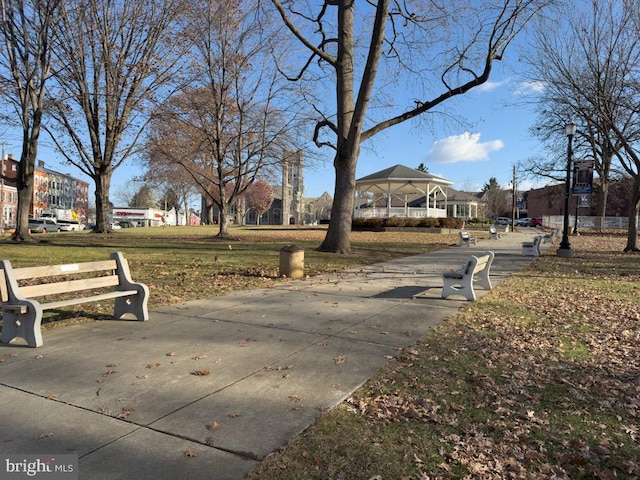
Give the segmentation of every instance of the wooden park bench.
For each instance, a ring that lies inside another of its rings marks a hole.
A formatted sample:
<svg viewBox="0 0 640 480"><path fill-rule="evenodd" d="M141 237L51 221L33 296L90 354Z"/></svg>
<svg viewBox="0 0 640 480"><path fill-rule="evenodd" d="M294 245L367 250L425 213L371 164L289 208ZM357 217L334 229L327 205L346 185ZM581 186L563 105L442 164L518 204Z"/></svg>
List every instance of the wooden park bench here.
<svg viewBox="0 0 640 480"><path fill-rule="evenodd" d="M532 242L522 242L522 256L532 256L536 257L540 256L540 244L543 236L535 236Z"/></svg>
<svg viewBox="0 0 640 480"><path fill-rule="evenodd" d="M487 290L491 290L492 286L490 280L490 268L494 258L494 253L489 250L478 255L469 256L466 260L464 265L459 270L451 271L446 271L442 273L443 283L442 298L446 298L451 295L456 294L462 295L472 302L476 300L475 286L479 286Z"/></svg>
<svg viewBox="0 0 640 480"><path fill-rule="evenodd" d="M544 235L543 239L543 243L549 243L554 244L557 238L559 231L558 229L554 229L548 234Z"/></svg>
<svg viewBox="0 0 640 480"><path fill-rule="evenodd" d="M462 230L459 233L459 246L463 246L464 245L468 246L477 244L477 237L471 237L468 231Z"/></svg>
<svg viewBox="0 0 640 480"><path fill-rule="evenodd" d="M501 237L501 233L497 231L495 225L492 225L489 229L489 239L500 239Z"/></svg>
<svg viewBox="0 0 640 480"><path fill-rule="evenodd" d="M149 318L147 305L149 294L149 288L141 283L136 283L131 280L128 262L120 252L111 253L110 260L48 266L12 268L10 260L0 261L0 291L2 303L2 343L9 343L18 337L24 338L30 347L42 346L41 322L44 310L50 310L84 303L115 299L114 318L120 319L128 314L133 315L138 321L145 321ZM78 296L74 298L61 298L61 294L81 292L90 291L87 296ZM42 298L43 302L35 298Z"/></svg>

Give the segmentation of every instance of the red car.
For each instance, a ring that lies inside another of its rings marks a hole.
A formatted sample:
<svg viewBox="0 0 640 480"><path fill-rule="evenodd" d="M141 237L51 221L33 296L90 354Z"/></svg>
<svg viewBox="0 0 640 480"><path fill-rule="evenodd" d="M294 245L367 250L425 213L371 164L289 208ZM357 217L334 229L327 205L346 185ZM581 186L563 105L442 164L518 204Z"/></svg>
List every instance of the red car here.
<svg viewBox="0 0 640 480"><path fill-rule="evenodd" d="M543 222L541 217L535 217L530 220L529 225L531 227L543 226Z"/></svg>

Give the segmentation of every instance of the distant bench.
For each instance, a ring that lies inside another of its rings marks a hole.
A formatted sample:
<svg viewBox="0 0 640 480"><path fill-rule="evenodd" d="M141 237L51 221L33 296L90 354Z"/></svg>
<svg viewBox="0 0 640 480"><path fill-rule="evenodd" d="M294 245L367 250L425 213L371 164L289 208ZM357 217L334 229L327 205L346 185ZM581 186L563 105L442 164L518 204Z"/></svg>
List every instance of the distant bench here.
<svg viewBox="0 0 640 480"><path fill-rule="evenodd" d="M127 314L133 315L138 321L145 321L149 319L147 303L150 291L145 284L132 282L128 263L121 252L111 253L110 260L48 266L12 268L10 260L0 261L0 291L2 303L2 343L9 343L17 337L24 338L30 347L42 346L41 324L43 311L74 305L111 299L115 299L114 318L120 319ZM34 298L56 296L70 292L83 292L92 291L90 295L69 299L63 299L42 303Z"/></svg>
<svg viewBox="0 0 640 480"><path fill-rule="evenodd" d="M473 287L477 285L491 291L492 286L489 278L490 272L490 268L494 258L494 253L489 250L478 255L473 255L468 257L461 269L453 271L446 271L442 273L443 285L442 298L446 298L451 295L456 294L464 296L471 301L476 301L476 295ZM478 274L478 278L474 277Z"/></svg>
<svg viewBox="0 0 640 480"><path fill-rule="evenodd" d="M538 257L541 253L540 248L540 244L543 236L535 236L532 242L522 242L522 256L531 256Z"/></svg>
<svg viewBox="0 0 640 480"><path fill-rule="evenodd" d="M557 236L559 232L558 229L554 229L548 234L544 235L543 239L543 243L551 243L551 244L555 243Z"/></svg>
<svg viewBox="0 0 640 480"><path fill-rule="evenodd" d="M501 233L496 229L495 225L492 225L489 229L489 239L500 239L501 237Z"/></svg>
<svg viewBox="0 0 640 480"><path fill-rule="evenodd" d="M463 230L459 232L459 246L466 245L466 246L475 245L477 244L477 237L471 237L468 231Z"/></svg>

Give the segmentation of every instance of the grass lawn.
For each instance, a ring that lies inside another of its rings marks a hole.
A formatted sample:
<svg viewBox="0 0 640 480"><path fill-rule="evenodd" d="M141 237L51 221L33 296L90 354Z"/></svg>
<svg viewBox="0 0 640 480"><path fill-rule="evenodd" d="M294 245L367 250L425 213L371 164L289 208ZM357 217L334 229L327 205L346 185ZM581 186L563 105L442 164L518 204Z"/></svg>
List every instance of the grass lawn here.
<svg viewBox="0 0 640 480"><path fill-rule="evenodd" d="M456 235L356 232L352 234L353 254L348 256L324 253L316 251L326 232L326 227L232 227L231 232L235 240L221 240L215 236L218 230L216 226L193 227L131 228L118 230L110 234L96 234L89 232L68 232L34 235L36 242L28 244L12 244L6 235L0 242L0 258L11 260L13 267L72 263L108 259L111 252L121 251L128 260L133 280L147 284L150 289L149 308L196 299L226 294L234 290L256 287L266 287L279 281L279 249L293 243L305 249L305 275L337 272L360 265L379 262L441 248L458 242ZM67 309L62 313L47 311L43 320L44 328L52 328L77 321L86 321L96 317L112 315L112 302L90 303Z"/></svg>
<svg viewBox="0 0 640 480"><path fill-rule="evenodd" d="M348 399L281 450L269 456L249 478L256 479L536 479L632 479L640 477L640 255L621 253L626 241L622 236L583 236L570 239L576 255L570 260L555 257L554 248L517 274L406 349ZM314 251L324 236L323 228L234 228L234 242L216 240L214 227L127 228L106 236L82 232L41 235L37 244L21 245L1 242L2 257L17 266L78 262L108 258L110 251L122 251L129 260L133 278L151 286L151 307L226 293L236 289L270 285L278 281L279 248L292 242L305 248L305 271L309 276L408 255L457 243L457 236L404 233L353 233L354 255L338 256ZM88 304L49 319L49 325L61 325L73 321L85 321L110 312L111 304Z"/></svg>

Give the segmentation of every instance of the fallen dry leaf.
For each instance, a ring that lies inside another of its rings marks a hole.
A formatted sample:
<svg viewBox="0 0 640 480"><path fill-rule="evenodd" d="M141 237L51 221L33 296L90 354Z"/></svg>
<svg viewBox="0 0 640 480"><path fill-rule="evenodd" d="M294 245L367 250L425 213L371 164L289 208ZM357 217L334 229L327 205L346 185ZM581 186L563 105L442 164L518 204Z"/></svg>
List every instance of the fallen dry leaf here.
<svg viewBox="0 0 640 480"><path fill-rule="evenodd" d="M128 407L124 407L118 415L118 418L122 419L126 419L130 414L131 412L135 411L135 407L129 406Z"/></svg>
<svg viewBox="0 0 640 480"><path fill-rule="evenodd" d="M198 452L192 449L190 449L184 452L185 457L190 458L196 457L198 454Z"/></svg>
<svg viewBox="0 0 640 480"><path fill-rule="evenodd" d="M161 364L159 363L156 363L152 364L148 364L146 368L150 369L154 369L158 368Z"/></svg>
<svg viewBox="0 0 640 480"><path fill-rule="evenodd" d="M198 360L207 359L208 357L208 355L206 354L200 354L202 355L197 355L193 357L193 360Z"/></svg>
<svg viewBox="0 0 640 480"><path fill-rule="evenodd" d="M198 376L205 376L210 374L210 371L208 370L198 370L191 372L191 375Z"/></svg>
<svg viewBox="0 0 640 480"><path fill-rule="evenodd" d="M334 357L334 360L335 364L341 364L345 363L346 359L347 358L343 355L338 355L340 356Z"/></svg>

